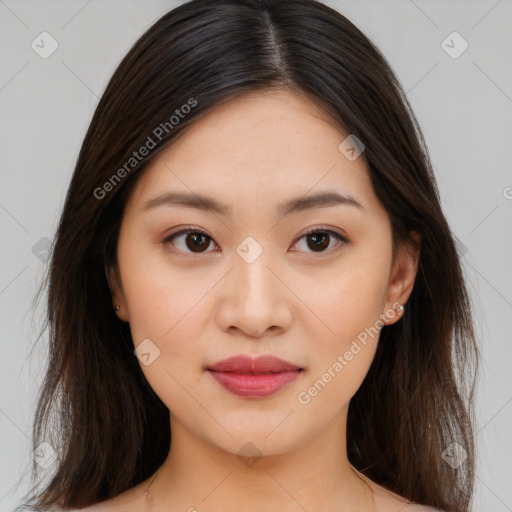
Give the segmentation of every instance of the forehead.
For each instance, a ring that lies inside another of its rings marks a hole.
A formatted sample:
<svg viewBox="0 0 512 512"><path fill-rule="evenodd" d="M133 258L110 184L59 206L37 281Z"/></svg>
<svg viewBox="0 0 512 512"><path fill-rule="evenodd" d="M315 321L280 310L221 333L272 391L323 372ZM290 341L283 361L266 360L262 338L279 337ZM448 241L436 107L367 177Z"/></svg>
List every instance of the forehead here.
<svg viewBox="0 0 512 512"><path fill-rule="evenodd" d="M149 196L169 190L214 196L226 203L262 204L268 200L281 202L285 198L331 189L343 193L359 197L361 203L369 205L376 200L364 159L349 160L339 149L339 145L348 135L341 124L331 118L316 103L305 96L290 92L274 90L247 94L218 106L199 119L147 166L132 192L131 201L140 204L147 202Z"/></svg>
<svg viewBox="0 0 512 512"><path fill-rule="evenodd" d="M172 152L187 153L188 159L196 156L200 158L233 159L238 163L249 164L246 158L249 154L259 162L267 161L269 165L306 156L311 145L316 146L315 157L321 152L326 152L326 156L337 148L341 137L345 136L343 127L324 112L321 107L304 95L288 91L272 91L253 92L227 102L215 108L190 127L185 135L177 140L168 151Z"/></svg>

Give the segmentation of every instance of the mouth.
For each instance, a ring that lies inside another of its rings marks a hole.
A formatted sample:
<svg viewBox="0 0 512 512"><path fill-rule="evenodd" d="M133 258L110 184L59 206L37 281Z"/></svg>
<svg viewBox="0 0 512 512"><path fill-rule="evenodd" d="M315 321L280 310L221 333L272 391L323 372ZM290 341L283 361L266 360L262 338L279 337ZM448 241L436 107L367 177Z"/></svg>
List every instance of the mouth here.
<svg viewBox="0 0 512 512"><path fill-rule="evenodd" d="M218 362L204 369L226 390L236 395L246 397L263 397L271 395L288 387L294 383L305 369L271 355L263 355L255 358L242 354Z"/></svg>

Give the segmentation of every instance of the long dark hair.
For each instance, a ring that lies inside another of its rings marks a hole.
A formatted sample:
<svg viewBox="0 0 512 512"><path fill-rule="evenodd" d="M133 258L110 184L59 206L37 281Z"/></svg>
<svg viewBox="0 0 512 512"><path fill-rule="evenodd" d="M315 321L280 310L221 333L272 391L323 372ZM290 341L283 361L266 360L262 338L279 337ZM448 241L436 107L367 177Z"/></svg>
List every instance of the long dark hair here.
<svg viewBox="0 0 512 512"><path fill-rule="evenodd" d="M349 462L375 482L412 501L449 511L468 512L473 493L475 460L473 403L479 352L475 339L469 300L454 239L440 205L439 194L423 136L403 90L383 56L364 34L340 13L315 0L190 0L167 13L143 34L120 63L99 102L81 148L54 241L48 273L47 320L43 329L49 328L49 358L33 426L33 449L46 440L58 453L56 470L43 490L31 490L29 502L39 511L55 505L65 508L82 508L115 496L150 477L167 458L171 436L168 409L149 386L135 357L129 326L116 317L105 269L115 268L117 239L126 197L148 163L199 118L223 102L253 91L276 89L294 91L316 101L326 113L365 143L364 155L375 192L390 216L394 243L411 242L410 231L420 232L422 239L418 273L403 319L382 329L375 358L362 385L350 402L347 430ZM445 452L461 445L465 458L457 468L445 461ZM36 482L40 471L34 461L31 478Z"/></svg>

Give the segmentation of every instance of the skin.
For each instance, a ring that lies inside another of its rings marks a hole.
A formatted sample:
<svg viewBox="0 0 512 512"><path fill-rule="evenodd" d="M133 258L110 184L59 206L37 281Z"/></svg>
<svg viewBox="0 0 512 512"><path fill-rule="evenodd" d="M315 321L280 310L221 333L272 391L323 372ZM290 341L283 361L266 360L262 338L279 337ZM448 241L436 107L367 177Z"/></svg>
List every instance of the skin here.
<svg viewBox="0 0 512 512"><path fill-rule="evenodd" d="M135 186L124 210L118 246L119 275L111 268L110 283L119 318L130 324L135 348L146 338L161 351L159 357L141 368L153 389L170 410L171 450L152 483L148 500L151 512L178 511L247 511L278 510L282 512L422 510L365 478L349 464L346 449L346 424L349 402L365 378L378 344L378 334L369 338L367 343L307 404L299 403L298 394L309 389L352 345L364 328L397 322L403 313L393 314L393 305L407 303L417 271L419 251L402 245L393 261L390 219L374 193L363 156L351 161L337 148L347 134L312 101L294 92L264 91L228 101L197 122L151 162ZM272 354L305 369L290 387L261 399L237 397L224 389L204 370L205 366L236 354ZM167 191L202 193L232 207L231 217L172 204L143 211L145 202ZM291 198L332 190L353 196L364 208L347 205L326 206L284 215L276 213L276 205ZM114 498L87 510L143 510L150 479ZM166 236L188 227L206 232L210 238L197 241L203 251L192 252L186 234L164 243ZM332 235L326 238L323 252L314 250L314 241L303 233L315 227L340 233L348 240L345 244ZM240 256L236 248L250 235L264 251L250 264ZM251 467L237 455L247 442L253 444L262 457Z"/></svg>

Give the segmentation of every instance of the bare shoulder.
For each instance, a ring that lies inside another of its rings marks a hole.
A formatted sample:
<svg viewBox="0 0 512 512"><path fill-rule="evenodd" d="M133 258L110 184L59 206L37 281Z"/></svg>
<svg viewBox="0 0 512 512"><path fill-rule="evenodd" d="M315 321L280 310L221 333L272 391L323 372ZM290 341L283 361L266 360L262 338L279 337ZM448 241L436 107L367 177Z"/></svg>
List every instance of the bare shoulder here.
<svg viewBox="0 0 512 512"><path fill-rule="evenodd" d="M62 511L65 512L140 512L144 510L145 504L145 490L147 487L149 480L139 484L136 486L125 491L117 496L82 509L74 509L71 511Z"/></svg>
<svg viewBox="0 0 512 512"><path fill-rule="evenodd" d="M429 506L420 504L412 503L405 498L374 482L364 475L358 472L359 476L365 480L374 492L375 505L378 512L445 512Z"/></svg>
<svg viewBox="0 0 512 512"><path fill-rule="evenodd" d="M446 512L439 509L434 508L430 506L418 504L409 503L405 503L407 504L402 505L402 508L399 508L400 512Z"/></svg>
<svg viewBox="0 0 512 512"><path fill-rule="evenodd" d="M376 505L376 510L379 512L445 512L429 506L410 502L406 500L402 497L397 495L385 497L381 495L376 497L375 501Z"/></svg>
<svg viewBox="0 0 512 512"><path fill-rule="evenodd" d="M378 512L445 512L430 506L411 502L400 496L393 493L385 496L383 494L375 496L376 508Z"/></svg>

